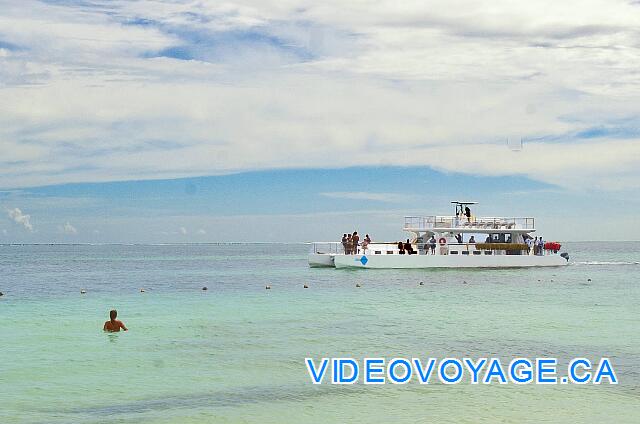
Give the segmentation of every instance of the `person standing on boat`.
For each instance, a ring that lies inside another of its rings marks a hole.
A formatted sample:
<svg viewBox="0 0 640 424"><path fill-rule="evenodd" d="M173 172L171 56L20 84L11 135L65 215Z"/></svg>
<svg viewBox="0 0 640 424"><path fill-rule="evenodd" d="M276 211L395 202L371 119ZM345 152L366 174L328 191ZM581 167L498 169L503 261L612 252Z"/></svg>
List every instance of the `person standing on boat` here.
<svg viewBox="0 0 640 424"><path fill-rule="evenodd" d="M471 211L469 207L467 206L465 206L465 213L468 222L471 222Z"/></svg>
<svg viewBox="0 0 640 424"><path fill-rule="evenodd" d="M354 231L352 238L353 254L358 254L359 238L357 231Z"/></svg>
<svg viewBox="0 0 640 424"><path fill-rule="evenodd" d="M476 242L474 236L471 236L468 242L470 244L475 244Z"/></svg>
<svg viewBox="0 0 640 424"><path fill-rule="evenodd" d="M367 234L363 241L361 245L362 245L362 250L363 254L366 254L366 251L371 240Z"/></svg>
<svg viewBox="0 0 640 424"><path fill-rule="evenodd" d="M544 253L544 242L542 237L541 235L538 241L538 255L542 256Z"/></svg>
<svg viewBox="0 0 640 424"><path fill-rule="evenodd" d="M347 235L348 234L344 233L341 240L343 248L345 254L349 254L346 252L348 251L347 240Z"/></svg>
<svg viewBox="0 0 640 424"><path fill-rule="evenodd" d="M430 250L432 255L435 255L436 242L435 235L432 235L429 241Z"/></svg>
<svg viewBox="0 0 640 424"><path fill-rule="evenodd" d="M352 235L350 234L348 234L346 245L346 254L349 255L352 253L352 246L353 248L352 239Z"/></svg>
<svg viewBox="0 0 640 424"><path fill-rule="evenodd" d="M533 244L533 253L534 255L538 255L538 245L539 247L538 241L538 237L536 236L532 244Z"/></svg>
<svg viewBox="0 0 640 424"><path fill-rule="evenodd" d="M402 242L400 240L397 245L397 246L399 253L399 254L404 255L405 253L404 246Z"/></svg>

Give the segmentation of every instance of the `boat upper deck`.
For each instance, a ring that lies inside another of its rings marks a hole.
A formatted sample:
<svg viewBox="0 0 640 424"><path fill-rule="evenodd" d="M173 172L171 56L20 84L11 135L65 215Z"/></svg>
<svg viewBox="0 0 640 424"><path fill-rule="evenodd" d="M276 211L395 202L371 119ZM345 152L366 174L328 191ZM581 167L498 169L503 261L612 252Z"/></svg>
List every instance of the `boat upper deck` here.
<svg viewBox="0 0 640 424"><path fill-rule="evenodd" d="M469 219L465 216L405 216L404 230L414 232L464 232L493 233L515 233L513 232L527 233L535 231L535 222L534 218L526 217L472 217Z"/></svg>

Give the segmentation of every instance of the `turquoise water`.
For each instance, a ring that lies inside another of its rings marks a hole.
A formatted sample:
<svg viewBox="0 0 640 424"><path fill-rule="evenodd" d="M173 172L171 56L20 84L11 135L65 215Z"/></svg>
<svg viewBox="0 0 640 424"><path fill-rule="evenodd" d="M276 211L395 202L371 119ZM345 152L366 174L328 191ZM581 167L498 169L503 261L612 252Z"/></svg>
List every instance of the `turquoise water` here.
<svg viewBox="0 0 640 424"><path fill-rule="evenodd" d="M555 269L428 271L308 269L306 262L307 246L302 245L26 246L0 246L0 335L0 423L295 423L360 422L364 423L469 422L637 422L640 415L640 287L638 283L640 242L608 244L566 243L573 265ZM558 385L550 386L409 384L403 386L311 385L303 360L307 357L395 357L496 356L507 359L517 356L557 356L562 364L574 356L610 357L620 380L620 385ZM131 331L107 335L100 330L112 307Z"/></svg>

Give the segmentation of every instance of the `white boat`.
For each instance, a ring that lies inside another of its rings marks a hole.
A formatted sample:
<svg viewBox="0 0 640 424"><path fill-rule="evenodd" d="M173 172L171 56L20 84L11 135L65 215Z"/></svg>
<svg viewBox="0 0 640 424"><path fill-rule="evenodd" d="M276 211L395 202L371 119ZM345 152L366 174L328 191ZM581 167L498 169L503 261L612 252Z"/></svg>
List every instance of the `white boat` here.
<svg viewBox="0 0 640 424"><path fill-rule="evenodd" d="M561 244L554 242L546 242L542 248L532 247L528 240L533 240L536 231L534 218L481 217L471 215L469 206L477 203L455 201L456 216L406 216L403 230L410 234L409 243L413 254L408 254L404 245L400 248L397 242L373 242L365 247L360 244L355 252L345 253L345 248L341 242L313 242L308 258L309 267L404 269L441 268L512 268L562 266L568 264L569 258L568 253L560 253Z"/></svg>

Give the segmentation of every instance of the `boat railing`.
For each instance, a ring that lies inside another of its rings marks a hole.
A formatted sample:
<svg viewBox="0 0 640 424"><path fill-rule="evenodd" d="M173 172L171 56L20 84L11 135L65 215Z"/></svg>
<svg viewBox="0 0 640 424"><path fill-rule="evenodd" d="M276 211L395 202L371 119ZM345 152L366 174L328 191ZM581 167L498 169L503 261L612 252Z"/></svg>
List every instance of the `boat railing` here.
<svg viewBox="0 0 640 424"><path fill-rule="evenodd" d="M312 242L310 246L310 253L315 254L344 254L344 247L341 242ZM367 249L363 249L363 244L361 240L358 245L358 253L372 252L379 250L383 251L397 250L397 242L371 242L367 247Z"/></svg>
<svg viewBox="0 0 640 424"><path fill-rule="evenodd" d="M528 217L478 217L472 216L469 220L467 217L445 216L405 216L404 230L419 231L436 230L442 228L461 228L476 229L484 231L494 229L535 229L535 222L534 218Z"/></svg>
<svg viewBox="0 0 640 424"><path fill-rule="evenodd" d="M313 242L311 244L310 253L317 254L337 254L344 253L344 249L341 242Z"/></svg>

